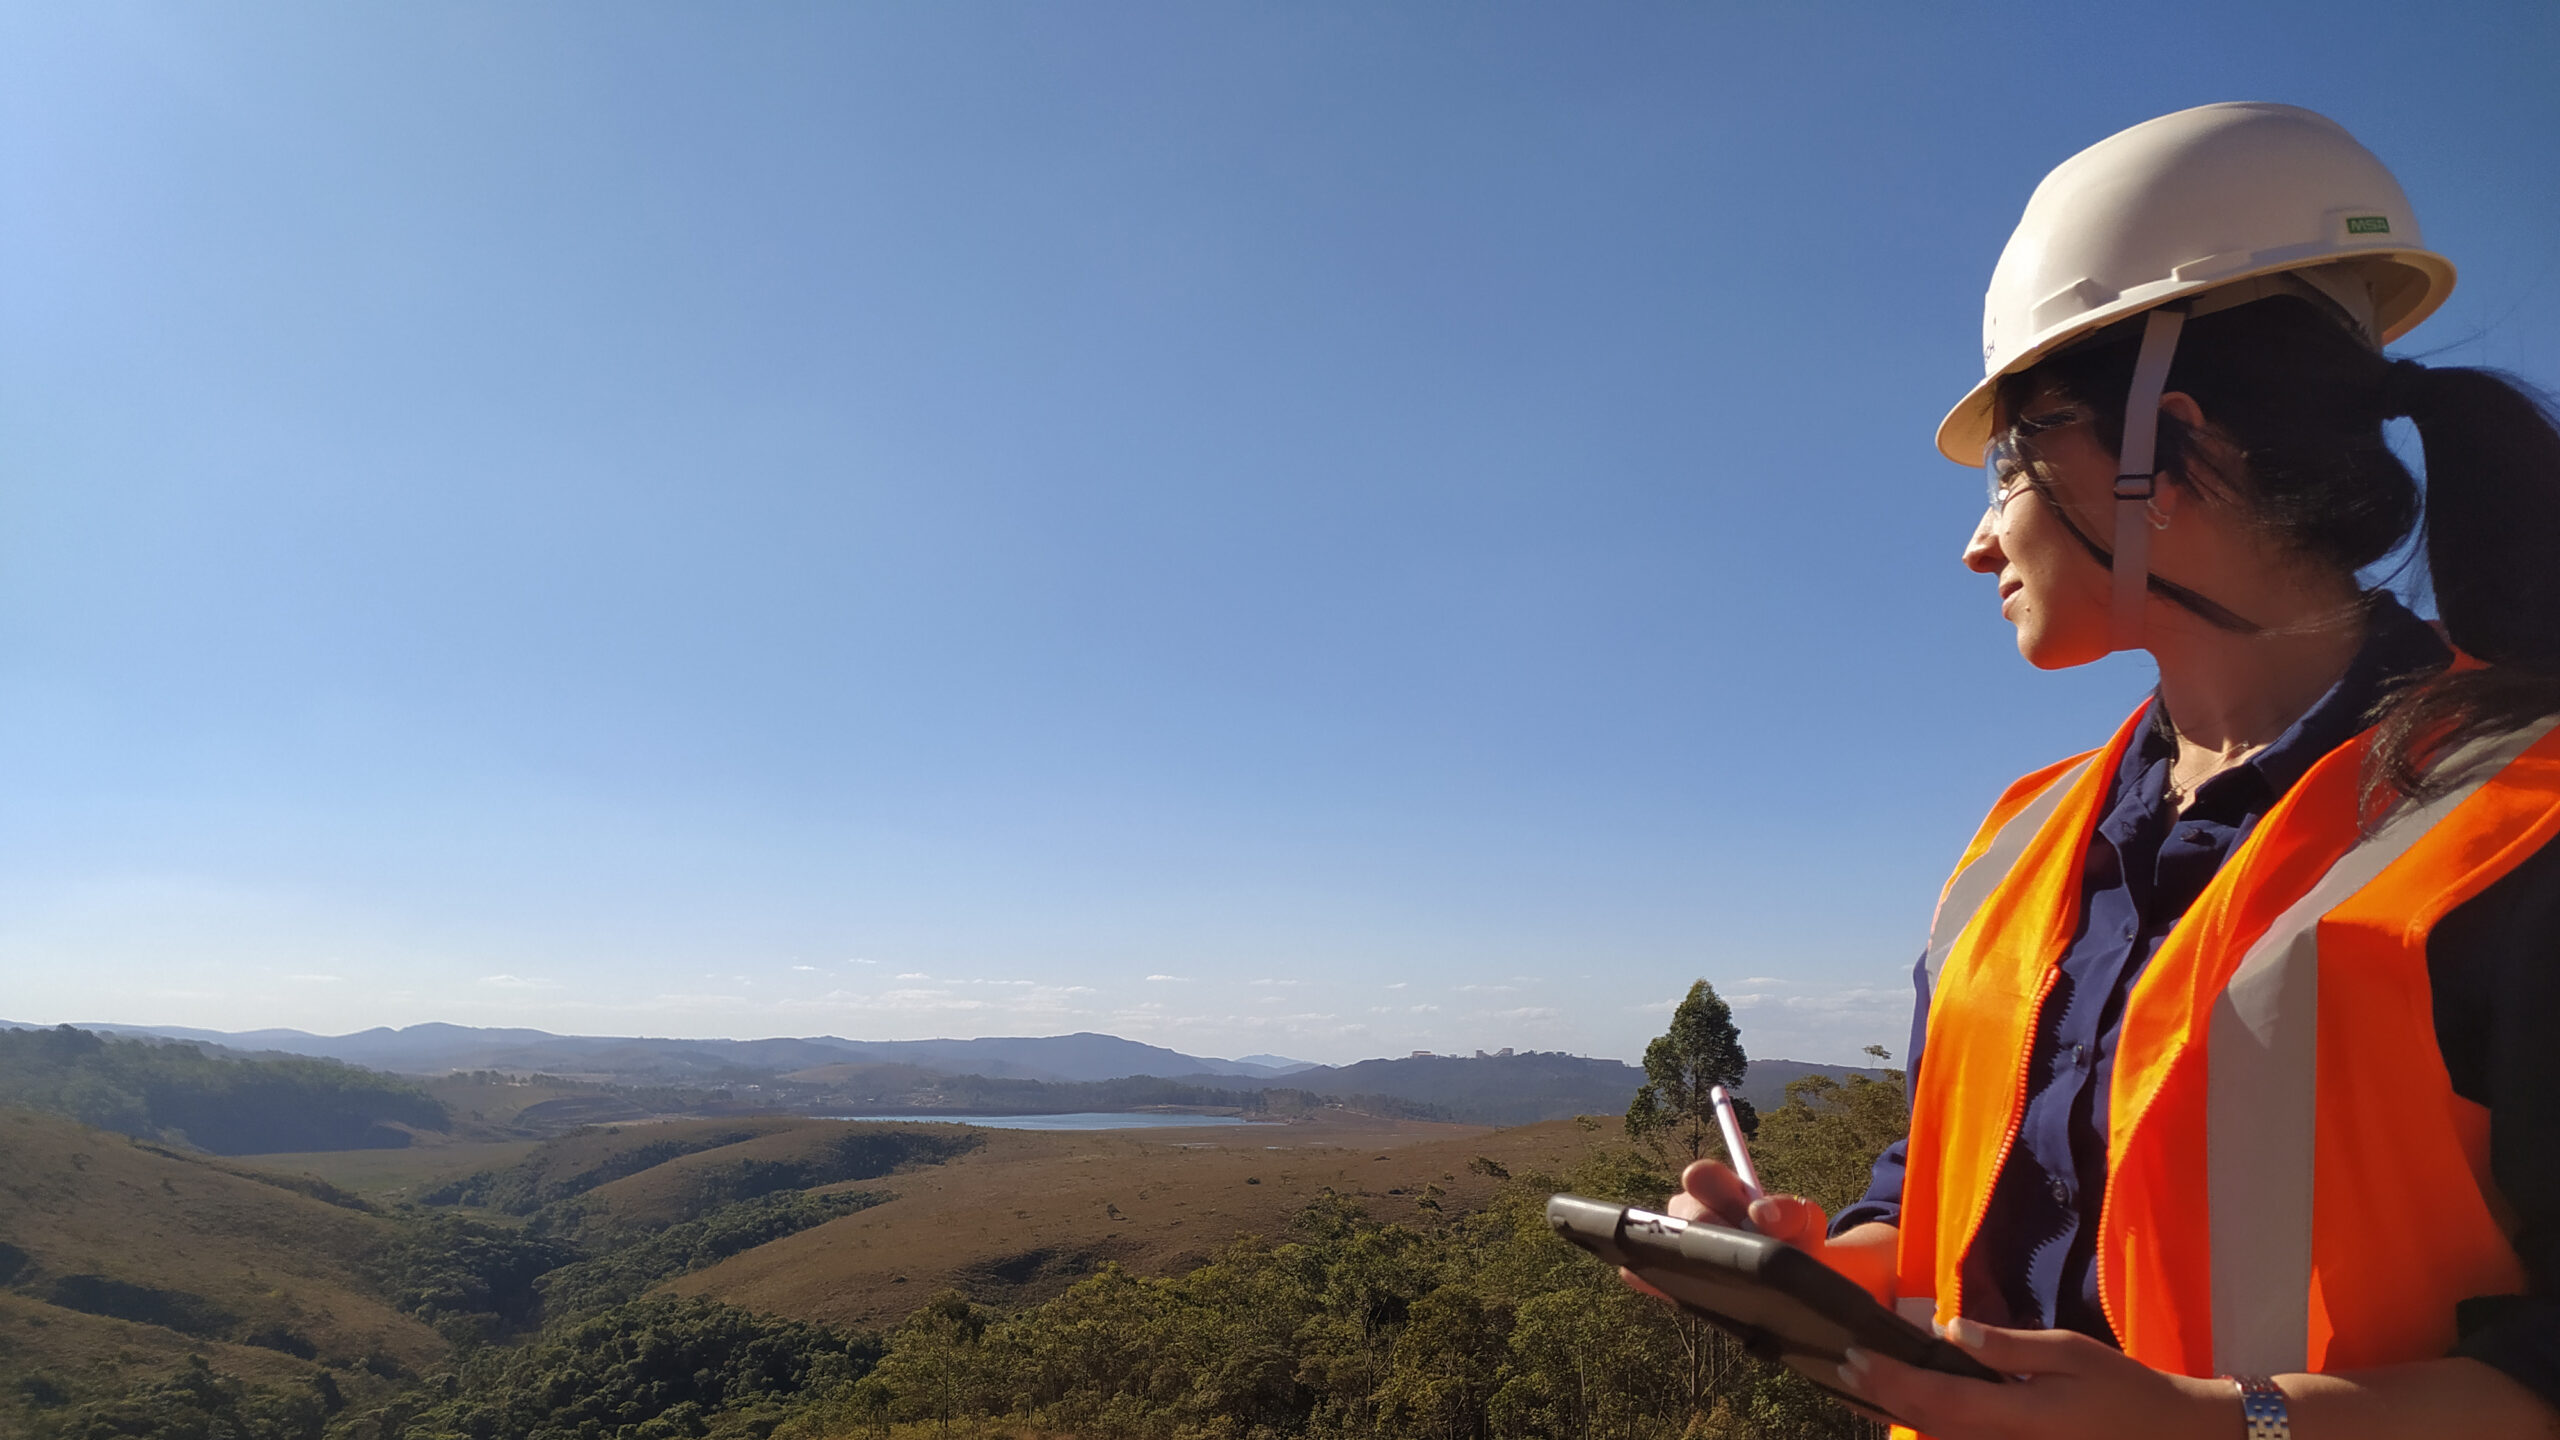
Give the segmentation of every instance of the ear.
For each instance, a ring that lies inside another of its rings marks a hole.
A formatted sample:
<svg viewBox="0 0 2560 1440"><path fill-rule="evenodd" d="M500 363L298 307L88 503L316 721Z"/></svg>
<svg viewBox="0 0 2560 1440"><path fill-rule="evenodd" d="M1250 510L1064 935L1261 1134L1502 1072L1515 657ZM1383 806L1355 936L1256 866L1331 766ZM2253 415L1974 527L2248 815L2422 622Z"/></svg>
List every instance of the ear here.
<svg viewBox="0 0 2560 1440"><path fill-rule="evenodd" d="M2178 421L2187 431L2191 442L2187 450L2187 472L2180 477L2193 486L2201 470L2209 494L2213 485L2232 483L2231 467L2238 458L2226 437L2209 427L2201 407L2190 394L2172 390L2161 397L2161 413ZM2165 515L2174 513L2180 500L2191 498L2181 493L2188 486L2168 485L2161 487L2156 503Z"/></svg>
<svg viewBox="0 0 2560 1440"><path fill-rule="evenodd" d="M2160 403L2161 410L2179 421L2190 430L2200 430L2205 425L2202 409L2191 396L2184 392L2171 391L2163 394Z"/></svg>

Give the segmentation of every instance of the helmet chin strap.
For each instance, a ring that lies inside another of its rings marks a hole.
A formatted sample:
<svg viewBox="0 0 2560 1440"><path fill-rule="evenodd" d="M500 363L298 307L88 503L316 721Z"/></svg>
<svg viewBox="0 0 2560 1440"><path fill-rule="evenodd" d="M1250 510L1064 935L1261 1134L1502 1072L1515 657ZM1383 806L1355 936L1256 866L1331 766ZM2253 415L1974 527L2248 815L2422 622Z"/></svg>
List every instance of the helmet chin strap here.
<svg viewBox="0 0 2560 1440"><path fill-rule="evenodd" d="M2113 485L2116 512L2112 567L2111 626L2115 650L2141 649L2144 645L2150 527L2145 511L2157 491L2156 443L2160 403L2168 373L2187 313L2183 306L2162 306L2148 313L2124 411L2124 427L2118 474Z"/></svg>

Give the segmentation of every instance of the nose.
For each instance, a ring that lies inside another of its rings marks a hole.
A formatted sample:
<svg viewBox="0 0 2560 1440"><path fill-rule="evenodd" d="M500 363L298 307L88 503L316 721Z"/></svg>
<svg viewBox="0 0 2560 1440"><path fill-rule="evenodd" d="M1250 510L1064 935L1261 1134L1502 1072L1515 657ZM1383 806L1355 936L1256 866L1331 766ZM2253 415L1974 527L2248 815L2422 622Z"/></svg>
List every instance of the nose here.
<svg viewBox="0 0 2560 1440"><path fill-rule="evenodd" d="M1963 562L1970 571L1983 574L1997 574L2005 564L2005 555L2000 542L2000 512L1995 509L1986 509L1962 553Z"/></svg>

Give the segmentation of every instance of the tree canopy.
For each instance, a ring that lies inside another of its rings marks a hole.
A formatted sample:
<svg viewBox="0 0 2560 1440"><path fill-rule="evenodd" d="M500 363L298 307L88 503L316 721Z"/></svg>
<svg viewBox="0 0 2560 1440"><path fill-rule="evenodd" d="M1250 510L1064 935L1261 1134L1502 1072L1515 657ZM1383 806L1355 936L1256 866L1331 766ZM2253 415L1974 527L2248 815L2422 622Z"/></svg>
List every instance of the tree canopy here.
<svg viewBox="0 0 2560 1440"><path fill-rule="evenodd" d="M1710 1139L1721 1141L1711 1097L1714 1086L1739 1087L1749 1064L1729 1007L1707 980L1699 979L1674 1009L1668 1030L1648 1044L1642 1064L1646 1079L1626 1114L1625 1126L1631 1137L1693 1160L1707 1155ZM1757 1125L1750 1105L1736 1096L1735 1101L1747 1134Z"/></svg>

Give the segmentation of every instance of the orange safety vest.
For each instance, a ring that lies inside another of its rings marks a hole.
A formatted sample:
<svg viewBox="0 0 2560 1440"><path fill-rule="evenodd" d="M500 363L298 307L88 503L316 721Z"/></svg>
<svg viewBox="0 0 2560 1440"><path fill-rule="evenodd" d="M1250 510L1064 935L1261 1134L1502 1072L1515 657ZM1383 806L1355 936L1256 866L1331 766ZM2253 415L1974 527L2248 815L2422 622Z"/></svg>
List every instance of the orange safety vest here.
<svg viewBox="0 0 2560 1440"><path fill-rule="evenodd" d="M2166 937L2128 995L2111 1079L2106 1182L2096 1239L2101 1304L2126 1352L2153 1368L2194 1376L2330 1371L2443 1356L2454 1342L2457 1300L2525 1290L2521 1264L2500 1219L2488 1168L2488 1111L2454 1093L2434 1035L2426 945L2433 923L2560 835L2560 726L2547 719L2515 734L2467 745L2445 761L2459 788L2427 806L2395 805L2368 833L2356 812L2366 735L2322 757L2268 813ZM1897 1260L1897 1290L1907 1317L1945 1321L1963 1312L1960 1272L2022 1119L2037 1015L2075 931L2086 849L2142 710L2104 748L2026 776L2002 795L1943 891L1928 950L1931 1005L1911 1124Z"/></svg>

